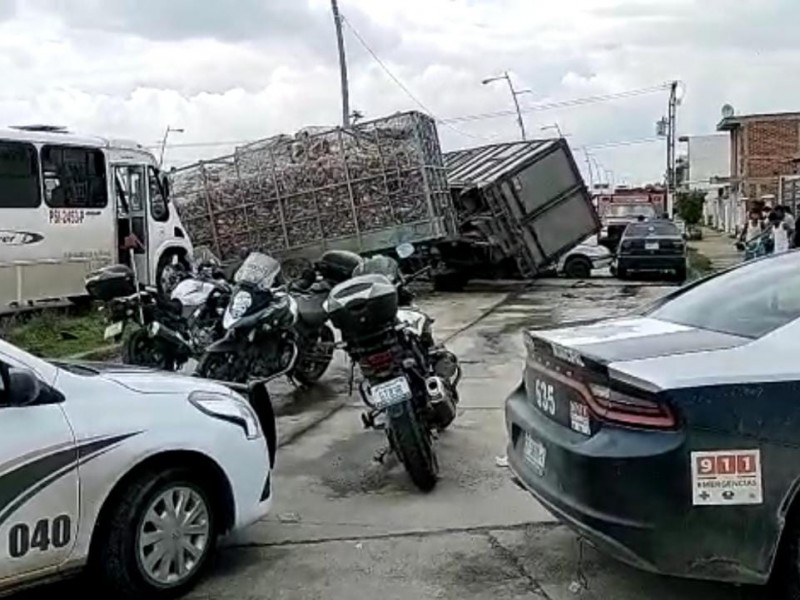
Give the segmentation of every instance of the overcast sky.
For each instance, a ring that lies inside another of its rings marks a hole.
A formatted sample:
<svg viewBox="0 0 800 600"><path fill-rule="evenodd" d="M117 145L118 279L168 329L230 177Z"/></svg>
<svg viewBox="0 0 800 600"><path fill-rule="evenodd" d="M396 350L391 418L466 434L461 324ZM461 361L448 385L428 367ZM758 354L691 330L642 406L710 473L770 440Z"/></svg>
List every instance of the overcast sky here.
<svg viewBox="0 0 800 600"><path fill-rule="evenodd" d="M329 0L0 0L0 111L6 124L41 122L66 125L78 131L134 139L150 145L158 141L168 123L186 130L172 137L166 162L177 165L230 152L233 145L191 145L252 140L278 133L292 133L306 125L337 125L341 115L335 39ZM685 84L685 96L679 111L679 134L714 133L723 103L731 103L739 113L799 109L800 3L796 0L401 0L339 0L343 14L371 48L424 105L441 119L508 110L513 104L502 81L483 87L480 80L508 69L519 88L532 90L519 98L526 107L591 96L649 88L677 78ZM557 121L575 148L586 146L604 168L614 170L617 182L653 181L664 176L664 142L602 148L606 144L654 137L654 122L666 112L667 92L663 91L625 99L555 110L533 110L524 116L531 137L542 137L541 127ZM352 106L370 118L419 107L378 65L349 29L345 33L350 67ZM519 134L513 116L439 126L445 150L515 139Z"/></svg>

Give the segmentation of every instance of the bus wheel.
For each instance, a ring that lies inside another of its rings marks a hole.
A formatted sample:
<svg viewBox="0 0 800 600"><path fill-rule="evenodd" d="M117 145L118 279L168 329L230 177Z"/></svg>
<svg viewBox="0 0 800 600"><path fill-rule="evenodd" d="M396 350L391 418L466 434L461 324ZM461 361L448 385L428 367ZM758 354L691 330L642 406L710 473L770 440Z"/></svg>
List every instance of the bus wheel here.
<svg viewBox="0 0 800 600"><path fill-rule="evenodd" d="M189 266L186 260L182 255L175 252L167 252L160 259L156 273L158 290L164 296L169 296L178 283L184 279L189 270Z"/></svg>

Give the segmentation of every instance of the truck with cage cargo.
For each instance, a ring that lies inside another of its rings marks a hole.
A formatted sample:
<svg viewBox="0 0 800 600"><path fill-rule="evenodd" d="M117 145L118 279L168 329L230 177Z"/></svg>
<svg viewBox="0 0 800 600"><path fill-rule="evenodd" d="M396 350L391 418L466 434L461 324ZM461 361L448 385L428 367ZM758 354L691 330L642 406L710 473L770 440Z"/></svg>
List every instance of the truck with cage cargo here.
<svg viewBox="0 0 800 600"><path fill-rule="evenodd" d="M406 112L345 128L307 128L293 136L281 135L240 147L231 155L181 168L172 173L173 199L195 245L208 245L224 262L234 262L250 251L264 252L281 259L286 276L297 274L328 250L349 250L363 255L389 251L403 242L422 246L455 235L455 217L434 119L417 112Z"/></svg>

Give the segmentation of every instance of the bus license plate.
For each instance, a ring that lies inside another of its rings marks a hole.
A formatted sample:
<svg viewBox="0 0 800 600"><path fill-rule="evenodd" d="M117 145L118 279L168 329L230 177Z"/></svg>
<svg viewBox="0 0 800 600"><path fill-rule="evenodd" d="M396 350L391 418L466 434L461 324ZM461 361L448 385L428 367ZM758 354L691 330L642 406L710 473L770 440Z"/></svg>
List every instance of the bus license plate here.
<svg viewBox="0 0 800 600"><path fill-rule="evenodd" d="M402 376L374 386L371 390L371 401L375 408L382 409L403 402L412 398L412 394L406 377Z"/></svg>
<svg viewBox="0 0 800 600"><path fill-rule="evenodd" d="M531 465L539 476L543 476L546 462L546 448L542 443L532 437L529 433L525 432L523 443L523 453L524 457Z"/></svg>
<svg viewBox="0 0 800 600"><path fill-rule="evenodd" d="M107 339L113 338L118 336L122 333L124 325L123 321L118 321L106 327L104 334L104 339L109 340Z"/></svg>

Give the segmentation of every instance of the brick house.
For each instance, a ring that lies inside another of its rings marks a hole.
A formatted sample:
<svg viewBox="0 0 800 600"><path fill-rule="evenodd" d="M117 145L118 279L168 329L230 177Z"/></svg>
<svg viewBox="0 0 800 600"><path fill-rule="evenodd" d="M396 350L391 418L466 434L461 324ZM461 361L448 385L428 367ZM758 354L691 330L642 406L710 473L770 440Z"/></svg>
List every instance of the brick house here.
<svg viewBox="0 0 800 600"><path fill-rule="evenodd" d="M797 170L797 159L800 154L800 112L784 113L741 115L724 118L717 126L718 131L730 132L731 177L730 181L732 194L741 202L745 199L751 202L763 199L764 195L778 197L781 176L795 174Z"/></svg>

